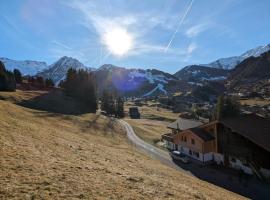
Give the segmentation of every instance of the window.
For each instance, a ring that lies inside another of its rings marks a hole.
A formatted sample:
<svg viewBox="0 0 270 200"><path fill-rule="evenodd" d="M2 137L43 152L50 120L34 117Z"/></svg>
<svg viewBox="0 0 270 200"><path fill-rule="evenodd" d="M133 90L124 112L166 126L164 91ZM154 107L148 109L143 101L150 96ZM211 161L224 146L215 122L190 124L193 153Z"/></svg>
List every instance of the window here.
<svg viewBox="0 0 270 200"><path fill-rule="evenodd" d="M185 143L187 140L186 135L184 138Z"/></svg>
<svg viewBox="0 0 270 200"><path fill-rule="evenodd" d="M194 146L195 144L195 140L193 139L191 139L191 142Z"/></svg>
<svg viewBox="0 0 270 200"><path fill-rule="evenodd" d="M192 151L190 150L189 149L189 154L192 155Z"/></svg>

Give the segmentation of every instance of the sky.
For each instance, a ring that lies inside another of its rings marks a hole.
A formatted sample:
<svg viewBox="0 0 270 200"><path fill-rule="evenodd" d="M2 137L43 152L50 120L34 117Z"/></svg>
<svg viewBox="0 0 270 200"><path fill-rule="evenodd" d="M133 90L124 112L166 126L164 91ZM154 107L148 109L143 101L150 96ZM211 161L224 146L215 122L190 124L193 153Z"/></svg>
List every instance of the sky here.
<svg viewBox="0 0 270 200"><path fill-rule="evenodd" d="M239 55L252 48L270 43L270 0L264 0L166 0L42 0L0 0L0 57L5 57L17 60L31 60L44 61L51 64L63 56L70 56L79 60L87 66L96 68L104 64L110 64L130 68L155 68L166 72L173 73L190 64L206 64L220 58Z"/></svg>

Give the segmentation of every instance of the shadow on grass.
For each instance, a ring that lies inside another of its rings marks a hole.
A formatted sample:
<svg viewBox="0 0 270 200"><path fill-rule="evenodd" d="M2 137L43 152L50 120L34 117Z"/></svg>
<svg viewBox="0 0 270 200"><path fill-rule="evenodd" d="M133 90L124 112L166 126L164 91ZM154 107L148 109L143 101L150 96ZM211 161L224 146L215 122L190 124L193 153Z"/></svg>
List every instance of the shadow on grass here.
<svg viewBox="0 0 270 200"><path fill-rule="evenodd" d="M190 163L186 164L180 161L173 160L173 162L181 168L192 173L195 177L213 184L226 189L235 193L239 194L248 198L261 200L265 199L269 199L270 193L270 185L266 183L260 181L255 177L248 175L243 175L240 177L238 172L232 169L220 166L214 165L202 165L192 160Z"/></svg>
<svg viewBox="0 0 270 200"><path fill-rule="evenodd" d="M33 98L29 100L24 100L17 103L18 105L29 108L42 111L46 111L52 113L53 116L55 112L56 113L58 114L73 115L79 115L89 113L90 111L85 104L65 95L60 89L56 89L51 91L50 92Z"/></svg>

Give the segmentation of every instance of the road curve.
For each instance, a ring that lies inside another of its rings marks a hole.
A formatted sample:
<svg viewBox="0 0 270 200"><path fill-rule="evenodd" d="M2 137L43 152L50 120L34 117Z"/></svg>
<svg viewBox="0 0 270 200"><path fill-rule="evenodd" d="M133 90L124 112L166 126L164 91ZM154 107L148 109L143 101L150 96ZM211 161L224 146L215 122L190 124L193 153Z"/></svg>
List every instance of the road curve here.
<svg viewBox="0 0 270 200"><path fill-rule="evenodd" d="M180 165L176 165L171 159L170 155L165 151L158 148L144 141L138 137L135 133L133 129L126 121L120 120L120 123L125 127L129 141L140 150L142 151L154 159L158 160L162 163L168 166L178 170L184 173L208 182L220 187L224 188L228 190L239 194L252 199L269 199L270 192L268 184L264 184L256 180L251 181L248 183L248 187L245 185L240 183L237 176L230 175L233 181L228 183L228 173L221 171L209 168L203 168L196 164L190 163L188 165L181 163Z"/></svg>
<svg viewBox="0 0 270 200"><path fill-rule="evenodd" d="M144 141L138 137L135 133L133 129L127 122L123 120L119 120L121 124L125 127L129 141L139 149L151 157L170 167L174 168L181 171L193 176L191 172L188 171L183 169L179 166L174 163L171 158L168 152L162 150Z"/></svg>

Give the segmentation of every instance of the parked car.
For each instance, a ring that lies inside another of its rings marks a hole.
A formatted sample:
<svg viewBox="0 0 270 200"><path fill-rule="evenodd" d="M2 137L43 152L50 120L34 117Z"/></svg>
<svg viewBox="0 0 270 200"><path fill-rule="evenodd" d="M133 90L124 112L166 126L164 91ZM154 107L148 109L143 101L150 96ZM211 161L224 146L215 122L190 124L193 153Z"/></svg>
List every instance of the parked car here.
<svg viewBox="0 0 270 200"><path fill-rule="evenodd" d="M189 158L182 154L180 153L182 152L176 151L172 151L171 153L170 151L170 156L171 156L173 160L178 160L184 163L189 163Z"/></svg>

